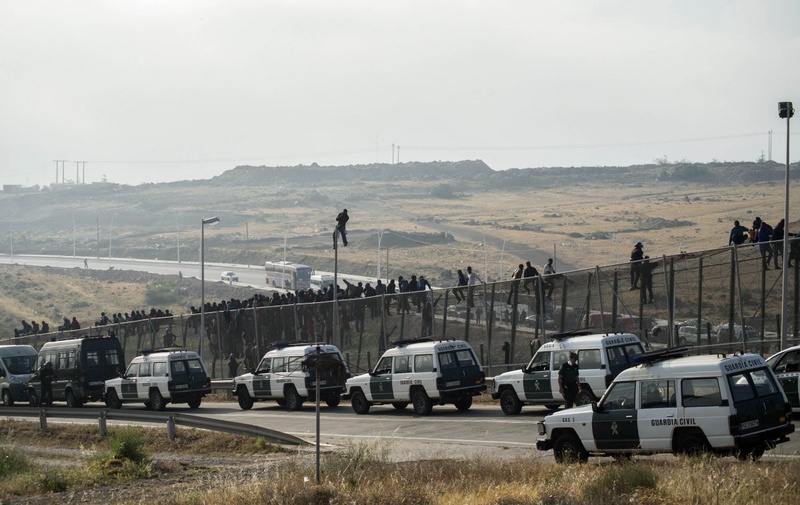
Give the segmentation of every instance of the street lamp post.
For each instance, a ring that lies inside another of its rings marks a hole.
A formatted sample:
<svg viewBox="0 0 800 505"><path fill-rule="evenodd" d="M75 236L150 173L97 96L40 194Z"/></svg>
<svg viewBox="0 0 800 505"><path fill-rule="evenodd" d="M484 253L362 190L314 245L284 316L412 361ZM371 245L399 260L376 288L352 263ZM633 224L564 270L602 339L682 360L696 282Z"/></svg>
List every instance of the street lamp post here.
<svg viewBox="0 0 800 505"><path fill-rule="evenodd" d="M177 261L180 265L181 262L180 253L180 242L179 227L178 214L179 213L175 212L176 232L177 254Z"/></svg>
<svg viewBox="0 0 800 505"><path fill-rule="evenodd" d="M790 119L794 114L794 110L792 102L779 102L779 118L786 118L786 127L787 131L786 142L785 192L784 225L782 265L782 298L780 348L784 350L787 346L788 300L788 260L790 252L788 238L789 212L789 192L790 170Z"/></svg>
<svg viewBox="0 0 800 505"><path fill-rule="evenodd" d="M204 230L206 225L211 225L219 222L219 217L203 218L201 224L201 243L200 247L201 289L201 330L199 352L201 359L203 358L203 342L206 337L205 324L205 291L204 258Z"/></svg>
<svg viewBox="0 0 800 505"><path fill-rule="evenodd" d="M112 218L109 230L109 240L108 255L108 259L109 269L111 266L111 250L112 240L113 226L114 220L117 214L115 212L112 216Z"/></svg>

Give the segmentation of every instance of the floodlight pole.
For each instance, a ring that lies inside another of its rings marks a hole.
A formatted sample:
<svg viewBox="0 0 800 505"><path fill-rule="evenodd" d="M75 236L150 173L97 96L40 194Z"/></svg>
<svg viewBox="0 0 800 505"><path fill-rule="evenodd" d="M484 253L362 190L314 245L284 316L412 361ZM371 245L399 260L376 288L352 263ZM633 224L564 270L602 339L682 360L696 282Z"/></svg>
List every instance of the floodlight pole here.
<svg viewBox="0 0 800 505"><path fill-rule="evenodd" d="M201 224L201 242L200 251L201 285L201 321L200 319L201 330L199 352L202 361L203 358L203 344L206 337L205 324L205 286L204 263L204 230L206 225L211 225L219 222L219 217L203 218Z"/></svg>
<svg viewBox="0 0 800 505"><path fill-rule="evenodd" d="M320 485L320 396L321 392L320 390L321 364L320 360L321 356L321 349L318 344L316 347L316 356L315 375L316 383L315 387L316 407L316 483Z"/></svg>
<svg viewBox="0 0 800 505"><path fill-rule="evenodd" d="M790 176L790 118L794 115L794 110L791 102L781 102L779 105L779 117L786 117L786 155L785 178L784 232L782 243L783 250L782 257L782 292L780 342L780 350L785 349L787 345L788 303L788 263L790 251L788 238L789 234L788 226L789 224L789 198Z"/></svg>
<svg viewBox="0 0 800 505"><path fill-rule="evenodd" d="M339 326L338 295L338 240L340 235L340 231L337 225L334 231L333 236L334 258L334 273L333 294L333 316L334 320L333 325L334 333L333 338L335 342L338 336L339 338ZM343 338L341 338L339 343L341 348L343 346Z"/></svg>

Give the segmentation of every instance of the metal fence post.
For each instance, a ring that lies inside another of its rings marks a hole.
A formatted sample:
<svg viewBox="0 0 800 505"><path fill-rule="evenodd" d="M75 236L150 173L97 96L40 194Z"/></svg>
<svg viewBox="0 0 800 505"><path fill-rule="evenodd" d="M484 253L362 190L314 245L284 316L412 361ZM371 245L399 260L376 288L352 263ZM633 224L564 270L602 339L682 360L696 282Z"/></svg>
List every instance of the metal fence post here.
<svg viewBox="0 0 800 505"><path fill-rule="evenodd" d="M106 410L105 412L104 410L100 412L99 417L99 430L100 436L104 437L107 436L108 432L107 427Z"/></svg>

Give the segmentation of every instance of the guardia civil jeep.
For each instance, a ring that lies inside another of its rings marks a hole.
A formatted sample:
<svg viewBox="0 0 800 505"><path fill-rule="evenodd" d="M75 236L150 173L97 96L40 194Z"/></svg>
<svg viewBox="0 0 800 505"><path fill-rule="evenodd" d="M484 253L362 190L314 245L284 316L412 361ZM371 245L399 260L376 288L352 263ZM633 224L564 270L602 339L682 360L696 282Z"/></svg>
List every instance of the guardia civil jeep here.
<svg viewBox="0 0 800 505"><path fill-rule="evenodd" d="M393 348L387 350L372 371L349 379L346 384L347 392L345 397L350 398L353 410L358 414L367 414L373 404L391 404L395 409L403 410L411 403L416 414L424 416L430 414L434 404L443 405L451 402L460 410L468 410L472 405L473 397L486 390L485 375L478 359L469 343L459 340L435 340L424 338L393 342Z"/></svg>
<svg viewBox="0 0 800 505"><path fill-rule="evenodd" d="M672 349L640 355L635 358L641 364L620 373L599 402L564 410L548 416L538 423L537 449L545 451L553 450L557 462L585 461L591 456L625 457L661 453L694 455L706 452L718 455L733 455L743 460L757 460L767 450L789 440L786 436L793 432L792 407L764 358L754 354L686 356L687 349Z"/></svg>
<svg viewBox="0 0 800 505"><path fill-rule="evenodd" d="M187 403L190 408L195 409L201 405L202 398L211 392L211 384L200 355L193 351L181 350L144 350L132 360L124 374L120 377L105 381L104 400L109 408L121 409L122 403L140 402L155 411L163 411L168 403Z"/></svg>
<svg viewBox="0 0 800 505"><path fill-rule="evenodd" d="M349 372L340 352L336 346L322 343L277 343L264 356L255 371L234 377L232 394L237 397L240 408L250 410L256 401L274 401L290 410L299 410L305 401L316 401L317 360L321 369L320 392L320 400L325 402L329 407L338 407Z"/></svg>

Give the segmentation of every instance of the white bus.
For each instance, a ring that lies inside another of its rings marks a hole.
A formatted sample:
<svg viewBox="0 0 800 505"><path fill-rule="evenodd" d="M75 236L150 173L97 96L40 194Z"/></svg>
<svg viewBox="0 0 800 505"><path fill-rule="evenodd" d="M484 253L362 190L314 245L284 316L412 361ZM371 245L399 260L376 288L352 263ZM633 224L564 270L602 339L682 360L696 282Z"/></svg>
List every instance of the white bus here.
<svg viewBox="0 0 800 505"><path fill-rule="evenodd" d="M281 261L273 262L267 261L265 264L265 280L268 285L279 288L295 290L304 290L310 288L310 280L312 271L311 267L304 265L286 261Z"/></svg>

